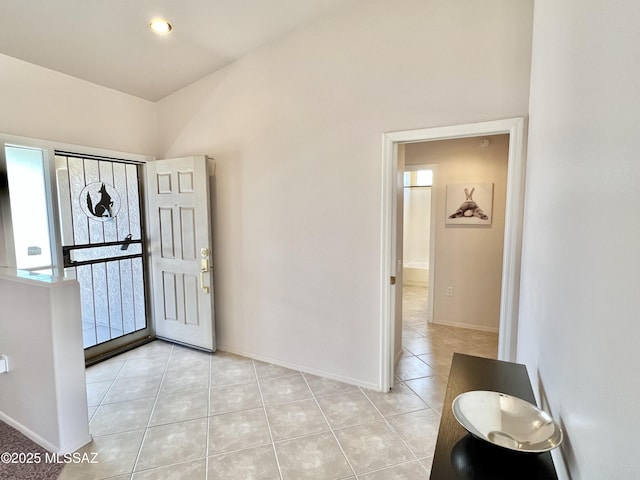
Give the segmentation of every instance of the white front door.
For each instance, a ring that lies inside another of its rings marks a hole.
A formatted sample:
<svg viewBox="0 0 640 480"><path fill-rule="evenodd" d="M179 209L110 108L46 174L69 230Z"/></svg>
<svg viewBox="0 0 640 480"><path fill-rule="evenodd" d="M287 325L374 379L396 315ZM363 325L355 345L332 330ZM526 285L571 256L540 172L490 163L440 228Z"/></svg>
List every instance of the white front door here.
<svg viewBox="0 0 640 480"><path fill-rule="evenodd" d="M203 156L152 161L147 163L148 212L154 323L157 337L190 345L211 351L215 351L215 341L212 263L212 246L208 158Z"/></svg>

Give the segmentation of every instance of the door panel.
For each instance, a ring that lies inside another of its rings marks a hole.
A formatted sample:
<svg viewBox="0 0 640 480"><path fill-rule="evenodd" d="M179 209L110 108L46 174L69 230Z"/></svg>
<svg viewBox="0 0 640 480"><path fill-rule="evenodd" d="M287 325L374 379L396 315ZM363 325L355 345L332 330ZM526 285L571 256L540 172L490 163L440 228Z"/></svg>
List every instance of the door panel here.
<svg viewBox="0 0 640 480"><path fill-rule="evenodd" d="M211 239L208 162L207 157L190 157L155 161L147 163L148 207L153 294L153 305L156 333L158 337L212 351L215 351L215 338L211 257Z"/></svg>

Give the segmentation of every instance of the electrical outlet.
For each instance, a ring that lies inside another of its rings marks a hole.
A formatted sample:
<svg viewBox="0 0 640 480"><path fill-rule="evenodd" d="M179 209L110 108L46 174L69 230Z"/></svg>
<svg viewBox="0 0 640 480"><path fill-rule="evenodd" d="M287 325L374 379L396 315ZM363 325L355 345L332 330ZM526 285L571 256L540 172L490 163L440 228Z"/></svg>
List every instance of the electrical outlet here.
<svg viewBox="0 0 640 480"><path fill-rule="evenodd" d="M453 296L453 288L452 286L448 286L446 290L446 295L449 296Z"/></svg>

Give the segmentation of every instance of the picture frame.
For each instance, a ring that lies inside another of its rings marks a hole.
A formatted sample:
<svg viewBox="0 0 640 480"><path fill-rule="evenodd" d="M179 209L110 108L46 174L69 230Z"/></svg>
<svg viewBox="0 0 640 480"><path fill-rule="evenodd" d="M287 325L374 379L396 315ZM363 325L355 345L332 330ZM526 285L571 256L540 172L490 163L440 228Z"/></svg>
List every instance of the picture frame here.
<svg viewBox="0 0 640 480"><path fill-rule="evenodd" d="M494 184L490 182L486 183L471 183L451 184L447 184L446 188L445 225L465 225L469 226L480 225L491 225L492 221L493 203L493 194Z"/></svg>

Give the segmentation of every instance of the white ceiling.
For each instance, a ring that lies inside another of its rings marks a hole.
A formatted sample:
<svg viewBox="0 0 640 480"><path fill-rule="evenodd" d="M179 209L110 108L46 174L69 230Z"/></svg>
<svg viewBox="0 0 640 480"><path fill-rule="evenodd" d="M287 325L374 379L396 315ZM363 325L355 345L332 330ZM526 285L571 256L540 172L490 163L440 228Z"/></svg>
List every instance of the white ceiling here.
<svg viewBox="0 0 640 480"><path fill-rule="evenodd" d="M355 0L0 0L0 52L17 58L152 101L157 100L240 58L251 51L296 29L351 4ZM148 29L148 22L155 17L164 17L172 23L174 30L169 35L157 36Z"/></svg>

